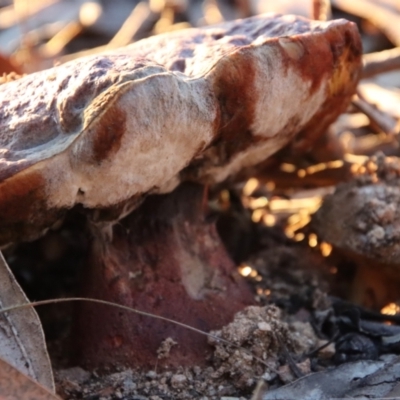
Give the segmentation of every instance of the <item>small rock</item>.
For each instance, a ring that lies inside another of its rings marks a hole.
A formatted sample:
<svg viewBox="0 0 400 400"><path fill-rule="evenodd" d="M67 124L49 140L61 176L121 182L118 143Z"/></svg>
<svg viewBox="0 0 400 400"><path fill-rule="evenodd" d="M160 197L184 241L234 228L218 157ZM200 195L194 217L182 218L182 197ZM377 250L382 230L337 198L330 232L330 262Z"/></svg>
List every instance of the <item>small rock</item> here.
<svg viewBox="0 0 400 400"><path fill-rule="evenodd" d="M292 371L288 364L281 366L278 371L279 378L286 384L291 382L295 380L296 378L292 372ZM310 359L307 359L301 363L297 363L296 365L299 370L303 375L307 375L311 372Z"/></svg>
<svg viewBox="0 0 400 400"><path fill-rule="evenodd" d="M289 383L294 380L294 377L291 371L289 366L286 364L287 365L280 366L278 372L279 377L284 384Z"/></svg>
<svg viewBox="0 0 400 400"><path fill-rule="evenodd" d="M150 379L155 379L157 377L157 373L154 371L149 371L148 373L147 371L146 377Z"/></svg>
<svg viewBox="0 0 400 400"><path fill-rule="evenodd" d="M83 369L79 367L72 367L74 368L65 369L58 372L58 376L60 380L67 380L74 383L81 384L87 381L90 377L91 376L90 372L86 371Z"/></svg>
<svg viewBox="0 0 400 400"><path fill-rule="evenodd" d="M320 350L318 353L319 358L324 359L329 359L333 357L336 351L335 349L335 345L334 343L330 343L330 344ZM320 347L324 345L324 344L328 342L325 340L320 340L317 347Z"/></svg>
<svg viewBox="0 0 400 400"><path fill-rule="evenodd" d="M182 374L176 374L171 377L171 386L176 389L180 389L184 387L187 380L186 376Z"/></svg>
<svg viewBox="0 0 400 400"><path fill-rule="evenodd" d="M258 329L262 331L271 331L271 325L269 323L265 322L261 322L257 324Z"/></svg>
<svg viewBox="0 0 400 400"><path fill-rule="evenodd" d="M375 225L368 233L367 235L371 242L375 245L381 240L385 237L385 231L381 226Z"/></svg>
<svg viewBox="0 0 400 400"><path fill-rule="evenodd" d="M276 378L276 373L269 372L265 372L261 377L264 381L269 382Z"/></svg>

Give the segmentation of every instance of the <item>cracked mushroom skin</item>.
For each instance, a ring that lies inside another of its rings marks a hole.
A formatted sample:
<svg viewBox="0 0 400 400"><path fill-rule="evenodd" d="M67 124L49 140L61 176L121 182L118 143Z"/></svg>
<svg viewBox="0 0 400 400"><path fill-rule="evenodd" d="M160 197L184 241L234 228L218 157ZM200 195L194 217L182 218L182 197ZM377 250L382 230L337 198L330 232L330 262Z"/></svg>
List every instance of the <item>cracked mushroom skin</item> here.
<svg viewBox="0 0 400 400"><path fill-rule="evenodd" d="M194 29L149 38L117 51L87 57L1 85L0 98L0 245L21 240L31 240L41 235L69 209L78 204L88 209L106 209L118 205L121 215L127 215L136 199L151 193L171 192L181 181L188 180L212 184L222 181L245 167L259 163L288 143L296 134L318 136L346 107L358 81L361 64L361 43L355 24L344 20L318 22L292 16L263 15L213 27Z"/></svg>

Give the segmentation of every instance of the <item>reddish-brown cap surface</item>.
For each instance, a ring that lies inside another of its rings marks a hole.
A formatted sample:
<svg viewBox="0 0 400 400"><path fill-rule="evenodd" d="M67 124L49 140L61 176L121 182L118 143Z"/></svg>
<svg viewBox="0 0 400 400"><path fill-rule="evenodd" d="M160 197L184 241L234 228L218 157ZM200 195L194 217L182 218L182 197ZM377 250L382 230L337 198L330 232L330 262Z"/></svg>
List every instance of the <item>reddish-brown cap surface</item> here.
<svg viewBox="0 0 400 400"><path fill-rule="evenodd" d="M87 57L0 86L0 244L37 237L68 209L79 203L90 209L107 208L144 194L169 192L183 180L193 180L212 183L222 181L242 168L259 163L286 144L297 134L318 136L347 105L358 79L361 63L361 43L355 25L347 21L315 22L292 16L263 15L210 28L188 30L150 38L114 52Z"/></svg>

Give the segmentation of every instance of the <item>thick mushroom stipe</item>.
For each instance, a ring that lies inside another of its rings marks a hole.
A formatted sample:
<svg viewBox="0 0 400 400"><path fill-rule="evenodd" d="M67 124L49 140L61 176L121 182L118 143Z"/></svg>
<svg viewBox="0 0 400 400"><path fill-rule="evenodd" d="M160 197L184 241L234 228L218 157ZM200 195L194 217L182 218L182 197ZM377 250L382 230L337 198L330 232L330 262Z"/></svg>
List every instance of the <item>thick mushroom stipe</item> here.
<svg viewBox="0 0 400 400"><path fill-rule="evenodd" d="M31 240L41 235L69 209L78 204L88 209L107 209L117 206L122 217L133 208L134 200L152 193L171 192L180 182L188 180L213 184L239 172L242 168L258 164L298 135L302 146L309 146L346 107L358 81L361 64L361 43L355 24L344 20L325 22L309 21L300 17L269 14L200 29L193 29L149 38L117 51L87 57L1 85L0 94L0 245L21 240Z"/></svg>
<svg viewBox="0 0 400 400"><path fill-rule="evenodd" d="M181 322L206 332L223 326L231 321L235 313L254 302L251 290L236 270L235 266L222 245L213 221L206 221L202 212L203 187L195 184L184 184L168 195L150 196L141 206L113 228L113 238L111 242L100 235L93 244L89 268L86 273L83 291L85 296L111 301ZM167 322L103 306L83 304L79 306L75 329L74 342L78 344L76 357L77 361L91 367L120 364L129 366L153 368L163 366L196 365L205 364L212 348L207 343L207 337ZM168 358L157 359L157 350L168 337L178 343L172 349Z"/></svg>

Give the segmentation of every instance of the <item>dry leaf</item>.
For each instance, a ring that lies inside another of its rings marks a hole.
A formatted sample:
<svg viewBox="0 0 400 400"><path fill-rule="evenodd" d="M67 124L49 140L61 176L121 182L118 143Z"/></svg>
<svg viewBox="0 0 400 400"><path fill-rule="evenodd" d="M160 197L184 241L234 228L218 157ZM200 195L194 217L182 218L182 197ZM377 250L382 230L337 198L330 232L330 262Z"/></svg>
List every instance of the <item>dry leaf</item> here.
<svg viewBox="0 0 400 400"><path fill-rule="evenodd" d="M400 361L398 357L391 355L385 359L372 361L365 360L343 364L336 368L310 374L278 389L271 390L265 386L259 385L251 400L276 400L299 399L318 400L367 398L394 399L398 391L398 384L400 377Z"/></svg>
<svg viewBox="0 0 400 400"><path fill-rule="evenodd" d="M0 314L0 357L28 376L50 389L54 391L54 384L51 366L45 343L44 336L40 321L36 312L33 307L16 310ZM0 251L0 308L16 305L25 304L29 301L16 281ZM1 389L4 385L0 384Z"/></svg>
<svg viewBox="0 0 400 400"><path fill-rule="evenodd" d="M47 389L25 375L5 361L0 358L0 400L60 400L60 398L52 393Z"/></svg>

